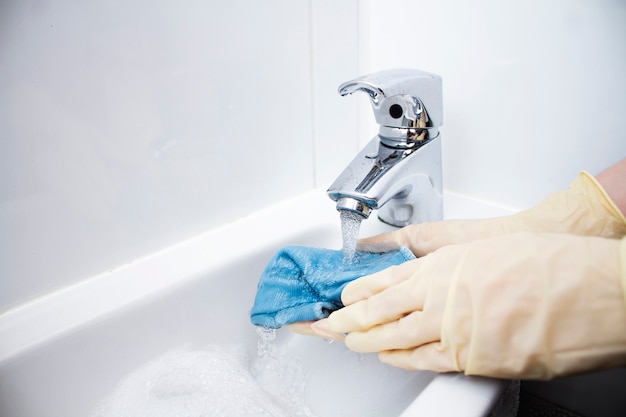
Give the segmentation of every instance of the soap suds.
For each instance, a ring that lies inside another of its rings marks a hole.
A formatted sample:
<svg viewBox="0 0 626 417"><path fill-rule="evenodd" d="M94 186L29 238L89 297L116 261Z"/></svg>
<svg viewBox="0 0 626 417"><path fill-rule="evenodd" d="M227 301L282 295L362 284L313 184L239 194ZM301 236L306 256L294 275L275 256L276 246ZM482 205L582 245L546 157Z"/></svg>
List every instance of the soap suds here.
<svg viewBox="0 0 626 417"><path fill-rule="evenodd" d="M173 350L134 371L124 379L110 396L103 400L91 417L251 417L291 417L295 416L314 417L304 402L307 372L297 359L276 352L271 344L266 344L264 354L252 360L242 345L211 345L199 350L183 349Z"/></svg>

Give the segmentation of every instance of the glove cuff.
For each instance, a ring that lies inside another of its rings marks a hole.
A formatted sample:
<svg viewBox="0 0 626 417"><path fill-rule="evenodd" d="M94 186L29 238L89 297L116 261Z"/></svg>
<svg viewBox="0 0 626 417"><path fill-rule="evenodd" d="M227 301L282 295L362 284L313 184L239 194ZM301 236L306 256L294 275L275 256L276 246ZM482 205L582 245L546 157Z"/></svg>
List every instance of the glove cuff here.
<svg viewBox="0 0 626 417"><path fill-rule="evenodd" d="M582 171L570 184L567 190L553 193L533 207L513 215L509 219L504 221L510 232L530 231L534 232L563 233L611 238L621 238L626 235L626 219L596 179L586 171Z"/></svg>
<svg viewBox="0 0 626 417"><path fill-rule="evenodd" d="M613 201L596 178L586 171L582 171L578 177L574 180L570 186L573 191L581 192L586 195L589 206L590 215L596 220L596 224L600 225L605 224L595 234L600 236L620 238L626 235L626 218Z"/></svg>

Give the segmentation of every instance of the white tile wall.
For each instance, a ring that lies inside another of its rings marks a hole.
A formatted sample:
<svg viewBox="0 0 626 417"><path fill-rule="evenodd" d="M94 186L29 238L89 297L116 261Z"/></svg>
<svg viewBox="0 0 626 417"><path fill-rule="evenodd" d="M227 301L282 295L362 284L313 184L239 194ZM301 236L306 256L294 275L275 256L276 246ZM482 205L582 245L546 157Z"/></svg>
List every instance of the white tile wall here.
<svg viewBox="0 0 626 417"><path fill-rule="evenodd" d="M313 32L313 48L314 52L313 69L314 76L312 94L314 104L315 136L316 185L321 188L328 187L337 176L359 151L359 136L357 120L357 102L349 98L339 96L336 89L340 84L359 75L359 40L358 25L359 1L314 0L312 12Z"/></svg>
<svg viewBox="0 0 626 417"><path fill-rule="evenodd" d="M341 78L356 75L355 55L356 2L272 0L192 1L139 0L130 2L57 0L53 2L27 1L3 1L0 5L0 272L0 309L102 272L315 186L315 152L325 155L331 142L313 143L316 130L326 138L333 124L355 125L349 115L325 114L324 106L346 107L341 102L327 104ZM342 149L355 147L355 137L343 138L343 131L333 139ZM328 168L337 168L337 162L328 162ZM316 102L311 93L320 91Z"/></svg>
<svg viewBox="0 0 626 417"><path fill-rule="evenodd" d="M335 90L341 82L367 72L394 67L415 67L439 73L444 79L444 181L449 189L514 207L529 206L552 190L563 188L581 168L596 172L626 155L626 80L626 4L613 0L567 0L518 2L447 0L328 0L138 1L130 2L57 0L52 2L8 0L0 4L0 309L100 273L313 187L326 187L374 132L369 104L360 97L339 97Z"/></svg>

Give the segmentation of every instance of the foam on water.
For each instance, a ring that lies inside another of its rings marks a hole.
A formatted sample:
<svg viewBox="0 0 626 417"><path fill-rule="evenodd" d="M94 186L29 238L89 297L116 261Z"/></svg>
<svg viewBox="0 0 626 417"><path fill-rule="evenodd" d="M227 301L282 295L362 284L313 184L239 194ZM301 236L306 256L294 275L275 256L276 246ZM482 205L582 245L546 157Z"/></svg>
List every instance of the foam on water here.
<svg viewBox="0 0 626 417"><path fill-rule="evenodd" d="M350 262L354 259L361 222L363 219L362 215L346 210L340 210L340 215L343 243L343 253L345 262Z"/></svg>
<svg viewBox="0 0 626 417"><path fill-rule="evenodd" d="M297 359L277 352L273 346L271 332L265 331L259 342L259 357L251 359L243 345L211 345L199 350L183 349L172 350L156 360L141 367L126 377L111 395L101 403L91 417L253 417L287 417L298 416L313 417L312 411L304 404L307 372Z"/></svg>

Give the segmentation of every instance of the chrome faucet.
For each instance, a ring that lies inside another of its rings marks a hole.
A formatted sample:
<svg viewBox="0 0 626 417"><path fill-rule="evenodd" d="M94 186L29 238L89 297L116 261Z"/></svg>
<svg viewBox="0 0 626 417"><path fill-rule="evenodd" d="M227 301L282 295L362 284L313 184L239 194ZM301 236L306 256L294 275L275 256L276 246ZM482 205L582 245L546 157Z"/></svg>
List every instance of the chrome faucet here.
<svg viewBox="0 0 626 417"><path fill-rule="evenodd" d="M393 69L370 74L341 84L338 91L342 97L359 91L367 93L370 98L376 121L380 125L379 132L360 152L327 190L329 197L337 203L337 210L348 210L367 218L372 210L378 210L378 217L384 222L398 227L419 222L439 220L443 217L441 153L441 135L439 131L443 117L442 90L441 78L434 74L412 69Z"/></svg>

